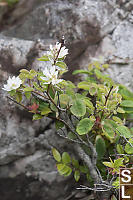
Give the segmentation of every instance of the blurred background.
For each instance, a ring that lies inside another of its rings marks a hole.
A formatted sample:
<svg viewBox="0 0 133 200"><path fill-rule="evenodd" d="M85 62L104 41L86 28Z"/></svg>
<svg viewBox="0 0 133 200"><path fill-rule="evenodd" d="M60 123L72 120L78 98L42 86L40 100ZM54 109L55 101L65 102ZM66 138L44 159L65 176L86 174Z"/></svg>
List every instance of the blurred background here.
<svg viewBox="0 0 133 200"><path fill-rule="evenodd" d="M0 88L1 88L9 76L18 75L20 69L38 69L45 68L46 63L36 60L41 56L46 53L50 45L60 40L62 36L65 36L66 46L69 50L69 54L66 61L69 71L64 77L72 81L76 81L72 75L72 71L79 68L87 68L89 63L93 60L99 60L110 65L107 71L111 77L118 83L126 85L133 92L133 0L41 0L0 0ZM56 135L54 126L52 121L48 119L44 119L39 121L32 121L32 115L23 110L8 100L5 92L0 89L0 180L0 200L66 200L87 199L84 193L77 192L76 188L80 183L76 185L71 177L65 178L58 175L54 161L51 154L51 146L58 147L72 152L72 146L67 144L63 139L59 139Z"/></svg>

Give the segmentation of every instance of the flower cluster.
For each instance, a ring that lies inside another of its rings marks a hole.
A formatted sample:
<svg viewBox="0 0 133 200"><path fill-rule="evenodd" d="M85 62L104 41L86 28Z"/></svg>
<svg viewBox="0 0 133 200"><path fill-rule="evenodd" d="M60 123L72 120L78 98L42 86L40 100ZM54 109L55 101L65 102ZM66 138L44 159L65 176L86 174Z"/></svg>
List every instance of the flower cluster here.
<svg viewBox="0 0 133 200"><path fill-rule="evenodd" d="M54 66L50 68L45 68L45 70L43 70L43 72L44 78L43 76L39 77L44 81L45 81L44 84L48 84L52 83L50 84L55 85L63 81L63 79L58 79L58 69L57 71L55 66Z"/></svg>
<svg viewBox="0 0 133 200"><path fill-rule="evenodd" d="M39 77L44 81L44 84L49 84L56 85L61 82L64 80L62 79L58 79L59 73L59 71L63 71L66 70L56 65L57 64L59 59L62 60L65 58L68 53L68 48L67 50L65 46L62 46L62 44L57 42L56 45L50 45L50 51L47 52L47 54L48 58L52 65L51 67L48 67L43 70L43 76Z"/></svg>
<svg viewBox="0 0 133 200"><path fill-rule="evenodd" d="M8 81L7 79L7 84L4 84L4 87L2 89L7 91L11 91L19 88L22 83L22 80L18 77L13 76L12 78L9 77Z"/></svg>
<svg viewBox="0 0 133 200"><path fill-rule="evenodd" d="M50 45L50 51L47 52L48 57L52 64L55 64L56 59L59 58L60 59L65 58L68 53L68 48L67 50L65 46L62 47L62 44L57 42L56 45L52 46L54 45Z"/></svg>
<svg viewBox="0 0 133 200"><path fill-rule="evenodd" d="M58 43L57 41L56 45L50 45L50 50L51 51L47 52L47 56L46 56L51 63L52 64L51 67L47 67L42 71L42 75L40 77L42 81L43 84L49 84L56 85L63 81L63 79L59 79L59 71L63 71L67 70L63 68L65 65L64 61L59 63L59 61L64 60L64 59L68 53L68 49L61 43ZM13 76L12 79L10 76L8 80L7 79L7 84L4 84L3 90L10 91L18 89L21 85L22 84L22 80L18 77ZM57 64L63 65L63 67L61 67Z"/></svg>

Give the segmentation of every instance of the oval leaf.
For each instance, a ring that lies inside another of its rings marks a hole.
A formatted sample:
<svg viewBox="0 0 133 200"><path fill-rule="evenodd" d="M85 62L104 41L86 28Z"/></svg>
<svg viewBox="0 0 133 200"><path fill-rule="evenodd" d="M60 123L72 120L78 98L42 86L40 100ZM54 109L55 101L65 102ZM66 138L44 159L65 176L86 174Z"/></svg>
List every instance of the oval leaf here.
<svg viewBox="0 0 133 200"><path fill-rule="evenodd" d="M128 143L125 145L125 152L129 154L133 154L133 147L132 147L133 146L133 139L130 139L128 144ZM132 144L130 145L130 144ZM132 146L131 146L132 145Z"/></svg>
<svg viewBox="0 0 133 200"><path fill-rule="evenodd" d="M71 161L71 159L68 153L66 152L65 151L62 155L62 162L65 164L69 164Z"/></svg>
<svg viewBox="0 0 133 200"><path fill-rule="evenodd" d="M133 101L129 100L123 100L121 104L122 107L133 107Z"/></svg>
<svg viewBox="0 0 133 200"><path fill-rule="evenodd" d="M61 156L59 152L54 148L52 150L53 155L55 160L59 162L61 161Z"/></svg>
<svg viewBox="0 0 133 200"><path fill-rule="evenodd" d="M57 164L57 167L58 171L61 175L68 176L71 174L72 170L69 166L66 165L61 163L62 164Z"/></svg>
<svg viewBox="0 0 133 200"><path fill-rule="evenodd" d="M78 182L78 181L80 178L80 174L79 170L76 170L74 173L74 177L76 182Z"/></svg>
<svg viewBox="0 0 133 200"><path fill-rule="evenodd" d="M127 138L130 138L132 135L129 129L125 126L118 126L116 129L118 134Z"/></svg>
<svg viewBox="0 0 133 200"><path fill-rule="evenodd" d="M86 112L86 106L84 102L82 101L84 100L78 99L77 98L71 107L70 110L72 114L78 117L84 116Z"/></svg>
<svg viewBox="0 0 133 200"><path fill-rule="evenodd" d="M101 137L103 136L97 135L96 138L95 143L96 141L96 149L98 157L98 159L100 159L104 156L106 149L105 142L103 138Z"/></svg>
<svg viewBox="0 0 133 200"><path fill-rule="evenodd" d="M78 123L76 131L77 131L79 135L83 135L88 133L92 128L94 124L95 123L88 118L83 118L85 119L80 120L80 122Z"/></svg>
<svg viewBox="0 0 133 200"><path fill-rule="evenodd" d="M81 81L78 85L78 88L86 90L89 90L90 88L90 84L88 82L84 81L82 83Z"/></svg>

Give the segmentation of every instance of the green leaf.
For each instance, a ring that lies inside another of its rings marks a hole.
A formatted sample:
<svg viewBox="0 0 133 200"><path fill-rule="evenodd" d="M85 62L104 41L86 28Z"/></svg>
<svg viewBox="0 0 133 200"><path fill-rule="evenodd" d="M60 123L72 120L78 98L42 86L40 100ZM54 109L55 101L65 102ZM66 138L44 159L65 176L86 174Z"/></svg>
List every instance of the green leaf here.
<svg viewBox="0 0 133 200"><path fill-rule="evenodd" d="M39 102L39 110L41 113L41 115L46 115L52 112L50 108L49 107L49 103L44 102L40 101Z"/></svg>
<svg viewBox="0 0 133 200"><path fill-rule="evenodd" d="M80 178L80 174L79 170L76 170L74 173L74 177L76 182L78 182Z"/></svg>
<svg viewBox="0 0 133 200"><path fill-rule="evenodd" d="M35 70L31 69L30 71L30 75L34 77L38 74L37 73Z"/></svg>
<svg viewBox="0 0 133 200"><path fill-rule="evenodd" d="M125 112L126 113L130 113L128 114L133 113L133 108L131 107L123 107L123 108Z"/></svg>
<svg viewBox="0 0 133 200"><path fill-rule="evenodd" d="M79 135L83 135L88 133L92 128L94 124L95 123L88 118L85 118L81 120L80 121L77 126L76 131L77 131Z"/></svg>
<svg viewBox="0 0 133 200"><path fill-rule="evenodd" d="M36 89L40 91L43 89L40 87L39 86L36 82L33 82L33 84L35 88Z"/></svg>
<svg viewBox="0 0 133 200"><path fill-rule="evenodd" d="M89 74L89 71L85 70L76 70L75 71L74 70L72 74L74 75L79 74Z"/></svg>
<svg viewBox="0 0 133 200"><path fill-rule="evenodd" d="M101 69L100 62L98 61L94 61L93 64L96 68L100 70Z"/></svg>
<svg viewBox="0 0 133 200"><path fill-rule="evenodd" d="M79 161L73 158L72 159L72 163L75 168L79 168Z"/></svg>
<svg viewBox="0 0 133 200"><path fill-rule="evenodd" d="M111 118L116 122L122 125L123 125L123 121L118 117L114 116Z"/></svg>
<svg viewBox="0 0 133 200"><path fill-rule="evenodd" d="M124 107L133 107L133 101L129 100L124 100L121 102L121 106Z"/></svg>
<svg viewBox="0 0 133 200"><path fill-rule="evenodd" d="M76 88L75 84L70 81L65 81L67 88Z"/></svg>
<svg viewBox="0 0 133 200"><path fill-rule="evenodd" d="M49 61L49 60L48 56L45 55L43 56L42 57L37 59L37 60L42 61Z"/></svg>
<svg viewBox="0 0 133 200"><path fill-rule="evenodd" d="M119 177L117 177L117 179L112 183L112 187L113 185L117 190L120 186L120 184ZM112 199L111 198L111 200L112 200ZM117 199L116 198L116 200L117 200Z"/></svg>
<svg viewBox="0 0 133 200"><path fill-rule="evenodd" d="M130 131L126 126L119 126L116 128L118 135L119 135L123 136L127 138L131 138L129 137L133 136Z"/></svg>
<svg viewBox="0 0 133 200"><path fill-rule="evenodd" d="M67 172L64 174L62 174L66 177L70 175L71 175L72 171L72 169L71 168L67 166Z"/></svg>
<svg viewBox="0 0 133 200"><path fill-rule="evenodd" d="M57 149L53 148L52 147L52 152L55 160L58 162L62 161L61 160L61 156Z"/></svg>
<svg viewBox="0 0 133 200"><path fill-rule="evenodd" d="M108 64L104 64L101 66L105 69L106 69L110 66Z"/></svg>
<svg viewBox="0 0 133 200"><path fill-rule="evenodd" d="M25 69L21 69L20 72L20 73L29 74L29 71Z"/></svg>
<svg viewBox="0 0 133 200"><path fill-rule="evenodd" d="M94 70L94 71L96 75L97 78L99 79L103 79L104 77L104 75L97 69Z"/></svg>
<svg viewBox="0 0 133 200"><path fill-rule="evenodd" d="M117 128L117 126L118 126L116 122L110 119L107 119L103 121L105 122L105 123L110 125L112 128L113 129Z"/></svg>
<svg viewBox="0 0 133 200"><path fill-rule="evenodd" d="M114 161L114 168L118 169L120 166L124 166L123 163L124 158L120 158Z"/></svg>
<svg viewBox="0 0 133 200"><path fill-rule="evenodd" d="M111 125L110 124L106 124L106 122L103 127L105 132L106 132L109 138L114 138L115 133Z"/></svg>
<svg viewBox="0 0 133 200"><path fill-rule="evenodd" d="M33 116L33 120L38 120L43 118L43 116L39 114L34 114Z"/></svg>
<svg viewBox="0 0 133 200"><path fill-rule="evenodd" d="M79 167L81 172L86 174L87 173L89 172L88 167L85 165L80 165L80 167Z"/></svg>
<svg viewBox="0 0 133 200"><path fill-rule="evenodd" d="M30 92L35 90L31 87L28 87L24 88L25 93L26 92Z"/></svg>
<svg viewBox="0 0 133 200"><path fill-rule="evenodd" d="M62 161L64 164L68 164L71 163L71 159L68 153L66 152L65 151L62 155Z"/></svg>
<svg viewBox="0 0 133 200"><path fill-rule="evenodd" d="M63 69L66 69L67 67L67 65L63 62L57 62L56 65L57 66Z"/></svg>
<svg viewBox="0 0 133 200"><path fill-rule="evenodd" d="M47 107L45 108L41 111L41 115L46 115L52 112L50 108Z"/></svg>
<svg viewBox="0 0 133 200"><path fill-rule="evenodd" d="M96 94L97 90L97 88L96 87L92 85L89 90L89 92L92 96Z"/></svg>
<svg viewBox="0 0 133 200"><path fill-rule="evenodd" d="M73 139L73 140L77 139L77 137L74 133L70 132L68 132L68 138Z"/></svg>
<svg viewBox="0 0 133 200"><path fill-rule="evenodd" d="M56 106L51 102L50 105L51 110L57 112L58 110ZM56 96L54 99L55 104L57 105L58 98Z"/></svg>
<svg viewBox="0 0 133 200"><path fill-rule="evenodd" d="M118 107L117 110L118 113L125 113L125 110L121 109L123 108Z"/></svg>
<svg viewBox="0 0 133 200"><path fill-rule="evenodd" d="M110 162L103 162L104 165L111 168L114 168L114 164Z"/></svg>
<svg viewBox="0 0 133 200"><path fill-rule="evenodd" d="M118 143L116 149L117 147L117 152L120 154L124 154L123 146L119 144Z"/></svg>
<svg viewBox="0 0 133 200"><path fill-rule="evenodd" d="M76 116L79 117L84 116L86 112L86 106L84 102L82 101L84 100L76 99L70 109L71 113Z"/></svg>
<svg viewBox="0 0 133 200"><path fill-rule="evenodd" d="M64 124L61 122L57 120L56 120L55 124L56 130L60 130L59 129L64 127Z"/></svg>
<svg viewBox="0 0 133 200"><path fill-rule="evenodd" d="M16 94L16 90L12 90L8 92L10 95L10 96L14 96Z"/></svg>
<svg viewBox="0 0 133 200"><path fill-rule="evenodd" d="M109 140L114 139L116 127L118 126L113 120L107 119L105 120L104 121L103 132L104 134Z"/></svg>
<svg viewBox="0 0 133 200"><path fill-rule="evenodd" d="M15 98L16 96L16 101L20 103L22 100L22 93L20 92L16 92Z"/></svg>
<svg viewBox="0 0 133 200"><path fill-rule="evenodd" d="M102 159L106 151L106 148L104 138L103 140L102 136L98 135L97 134L95 142L96 144L96 149L99 161L101 159Z"/></svg>
<svg viewBox="0 0 133 200"><path fill-rule="evenodd" d="M69 103L69 96L66 94L61 94L59 97L61 108L65 108Z"/></svg>
<svg viewBox="0 0 133 200"><path fill-rule="evenodd" d="M89 92L90 87L90 83L83 81L79 83L77 87L81 89L88 90Z"/></svg>
<svg viewBox="0 0 133 200"><path fill-rule="evenodd" d="M29 100L31 96L31 92L25 92L25 97Z"/></svg>
<svg viewBox="0 0 133 200"><path fill-rule="evenodd" d="M124 163L129 163L129 157L128 156L124 156Z"/></svg>
<svg viewBox="0 0 133 200"><path fill-rule="evenodd" d="M125 145L125 152L129 154L133 154L133 147L132 146L133 146L133 139L129 139L129 143L128 143ZM131 145L129 143L131 143ZM132 145L132 146L131 145Z"/></svg>
<svg viewBox="0 0 133 200"><path fill-rule="evenodd" d="M57 164L57 167L58 171L61 175L68 176L71 174L72 170L70 167L64 164Z"/></svg>
<svg viewBox="0 0 133 200"><path fill-rule="evenodd" d="M129 100L133 100L133 93L128 90L127 88L124 88L120 90L120 93L124 99Z"/></svg>
<svg viewBox="0 0 133 200"><path fill-rule="evenodd" d="M39 101L35 102L39 104L39 111L40 111L46 108L47 107L49 107L49 103L47 103L43 101L38 99L38 100Z"/></svg>

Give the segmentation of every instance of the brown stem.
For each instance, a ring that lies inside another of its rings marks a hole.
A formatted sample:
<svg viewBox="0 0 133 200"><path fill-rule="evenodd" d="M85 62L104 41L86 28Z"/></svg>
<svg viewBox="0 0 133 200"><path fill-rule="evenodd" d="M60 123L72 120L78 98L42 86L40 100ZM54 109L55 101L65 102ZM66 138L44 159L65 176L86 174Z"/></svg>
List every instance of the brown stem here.
<svg viewBox="0 0 133 200"><path fill-rule="evenodd" d="M105 97L105 101L104 106L106 106L108 99L113 88L113 86L112 86L109 91L108 95L106 96ZM101 119L102 119L104 114L104 109L101 115Z"/></svg>
<svg viewBox="0 0 133 200"><path fill-rule="evenodd" d="M60 111L60 109L56 104L51 96L50 97L49 91L51 84L50 85L49 83L48 88L46 93L49 99L57 109L58 111L59 113Z"/></svg>
<svg viewBox="0 0 133 200"><path fill-rule="evenodd" d="M61 46L54 61L54 65L55 65L57 60L62 47L63 47L64 43L64 38L63 36L61 42Z"/></svg>
<svg viewBox="0 0 133 200"><path fill-rule="evenodd" d="M20 103L8 96L6 97L15 103L21 106L25 109L29 111L28 107L23 104Z"/></svg>
<svg viewBox="0 0 133 200"><path fill-rule="evenodd" d="M104 98L106 99L105 102L104 106L106 106L108 99L113 88L113 85L110 89L108 95Z"/></svg>
<svg viewBox="0 0 133 200"><path fill-rule="evenodd" d="M49 100L49 98L48 98L42 94L36 91L32 91L32 93L34 93L42 97L47 100Z"/></svg>

